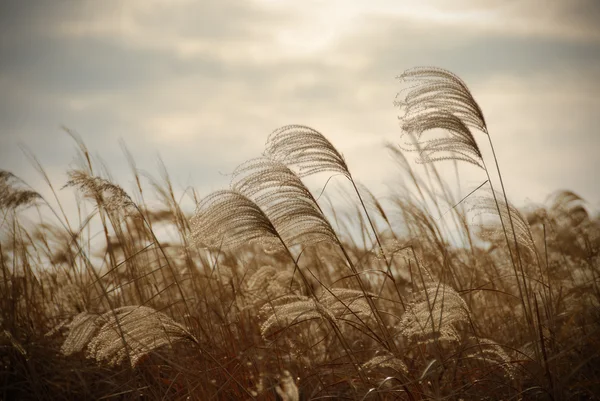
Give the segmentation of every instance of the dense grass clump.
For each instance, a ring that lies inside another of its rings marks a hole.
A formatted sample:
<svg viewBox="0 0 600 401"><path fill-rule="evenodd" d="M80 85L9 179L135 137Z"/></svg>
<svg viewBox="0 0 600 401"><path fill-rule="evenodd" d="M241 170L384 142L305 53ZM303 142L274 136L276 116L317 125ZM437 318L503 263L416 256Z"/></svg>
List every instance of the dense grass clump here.
<svg viewBox="0 0 600 401"><path fill-rule="evenodd" d="M169 180L151 180L150 192L128 153L136 185L130 193L98 171L82 141L72 134L79 147L80 167L69 172L62 191L74 190L78 200L76 214L47 199L9 172L0 171L0 399L276 399L285 400L334 399L473 399L594 399L600 392L600 219L589 214L583 199L571 191L557 191L546 204L519 210L510 204L496 158L484 160L480 137L494 148L482 111L461 78L438 68L416 68L399 76L405 87L398 96L404 143L389 146L407 180L401 191L380 199L355 180L340 151L318 130L298 125L282 127L268 137L264 155L241 164L232 174L230 187L201 197L189 191L197 211L186 213ZM479 168L486 180L463 200L456 199L438 169L464 162ZM342 176L356 209L349 211L326 202L303 179L316 173ZM416 152L427 173L424 180L407 157L407 152ZM163 206L148 207L147 197L153 190ZM50 178L35 164L56 196ZM175 237L165 242L164 232L174 233Z"/></svg>

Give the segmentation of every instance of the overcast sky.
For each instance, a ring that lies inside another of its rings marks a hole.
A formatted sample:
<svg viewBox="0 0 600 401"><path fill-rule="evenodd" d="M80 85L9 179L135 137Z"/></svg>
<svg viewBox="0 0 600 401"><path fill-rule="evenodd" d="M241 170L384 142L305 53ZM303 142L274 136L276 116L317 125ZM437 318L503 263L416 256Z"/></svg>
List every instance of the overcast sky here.
<svg viewBox="0 0 600 401"><path fill-rule="evenodd" d="M465 80L484 111L510 197L519 206L528 200L540 202L555 189L572 189L587 199L592 209L600 209L599 160L600 58L600 2L593 0L384 1L188 0L19 1L2 0L0 10L0 166L39 186L39 179L18 146L23 143L36 154L57 186L62 186L75 154L73 141L59 128L63 125L79 133L93 153L105 160L117 182L131 190L131 176L118 141L123 139L141 168L155 174L158 153L162 157L177 188L193 185L202 195L227 185L227 176L238 164L261 153L268 133L284 124L304 124L323 132L345 156L354 176L380 194L399 174L382 145L384 141L401 142L394 98L400 87L394 77L414 66L439 66L455 72ZM485 180L483 172L467 168L463 177L464 191ZM475 135L484 150L488 140L480 133Z"/></svg>

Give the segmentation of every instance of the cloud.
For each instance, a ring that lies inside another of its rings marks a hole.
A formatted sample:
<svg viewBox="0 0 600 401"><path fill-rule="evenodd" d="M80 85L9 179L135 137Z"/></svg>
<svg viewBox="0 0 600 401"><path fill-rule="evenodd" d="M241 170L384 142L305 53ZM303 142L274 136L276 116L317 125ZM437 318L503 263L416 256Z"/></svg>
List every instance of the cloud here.
<svg viewBox="0 0 600 401"><path fill-rule="evenodd" d="M461 0L457 1L431 0L433 1L393 2L386 2L385 6L373 2L364 4L365 9L371 9L372 14L383 16L390 16L400 22L416 23L425 27L437 26L471 33L494 34L503 36L524 37L531 36L541 38L593 42L598 43L600 39L600 28L597 22L600 18L600 4L594 0L576 0L570 1L550 0L508 0Z"/></svg>
<svg viewBox="0 0 600 401"><path fill-rule="evenodd" d="M563 39L567 38L572 40L594 42L598 44L600 40L600 28L597 22L600 18L600 4L594 0L557 1L529 0L528 1L496 2L499 12L499 17L492 20L491 28L502 32L520 35L530 35Z"/></svg>

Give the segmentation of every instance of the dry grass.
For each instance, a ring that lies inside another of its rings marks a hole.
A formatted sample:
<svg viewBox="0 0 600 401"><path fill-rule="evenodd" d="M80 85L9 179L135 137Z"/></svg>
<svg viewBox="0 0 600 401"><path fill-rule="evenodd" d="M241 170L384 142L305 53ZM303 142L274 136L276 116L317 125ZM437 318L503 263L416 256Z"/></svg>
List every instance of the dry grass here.
<svg viewBox="0 0 600 401"><path fill-rule="evenodd" d="M403 133L411 138L405 148L416 152L430 175L424 181L400 148L392 148L403 175L409 178L401 191L382 200L354 181L343 157L321 132L302 126L285 126L269 136L264 156L242 164L234 172L230 188L204 196L191 216L180 205L164 168L161 180L151 179L148 189L127 151L137 187L130 193L97 171L83 142L75 136L82 166L70 172L65 186L79 194L77 225L70 221L59 203L45 199L10 173L0 170L0 399L261 399L298 400L321 399L473 399L594 399L600 392L600 219L591 215L579 195L559 190L545 204L518 211L502 188L494 190L486 167L498 162L483 159L478 136L491 139L482 112L462 79L442 69L421 68L408 71L400 77L407 86L400 94ZM449 160L477 165L487 173L486 185L464 201L453 199L434 162ZM356 207L351 212L329 207L306 186L302 178L323 171L349 179ZM32 225L22 211L39 208L40 221ZM149 209L145 200L154 191L163 206ZM166 229L177 237L168 244L158 240ZM33 160L53 192L51 181ZM486 215L477 225L473 217Z"/></svg>

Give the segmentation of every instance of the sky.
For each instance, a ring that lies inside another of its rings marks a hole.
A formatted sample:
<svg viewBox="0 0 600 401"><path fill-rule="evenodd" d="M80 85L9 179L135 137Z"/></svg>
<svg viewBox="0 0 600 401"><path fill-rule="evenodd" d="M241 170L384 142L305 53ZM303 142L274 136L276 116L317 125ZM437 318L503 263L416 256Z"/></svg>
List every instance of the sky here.
<svg viewBox="0 0 600 401"><path fill-rule="evenodd" d="M36 155L58 188L67 181L66 171L73 166L76 145L61 127L67 127L79 134L93 154L103 159L115 180L127 190L133 188L133 179L120 146L123 141L141 169L156 175L159 154L179 192L192 185L201 195L225 187L235 166L262 153L268 133L286 124L304 124L320 131L343 153L354 176L379 195L397 183L399 172L382 144L402 142L397 110L392 102L402 85L395 78L405 70L417 66L438 66L455 72L466 82L484 112L510 199L517 205L542 201L556 189L571 189L587 199L590 209L600 210L598 114L600 110L600 4L597 0L490 0L486 1L394 0L353 1L229 0L59 0L1 1L0 9L0 169L11 171L44 193L42 181L21 150L24 145ZM465 193L485 180L484 172L466 166L461 169L461 188ZM490 156L485 134L474 133L486 157ZM437 168L450 169L452 164L441 163Z"/></svg>

